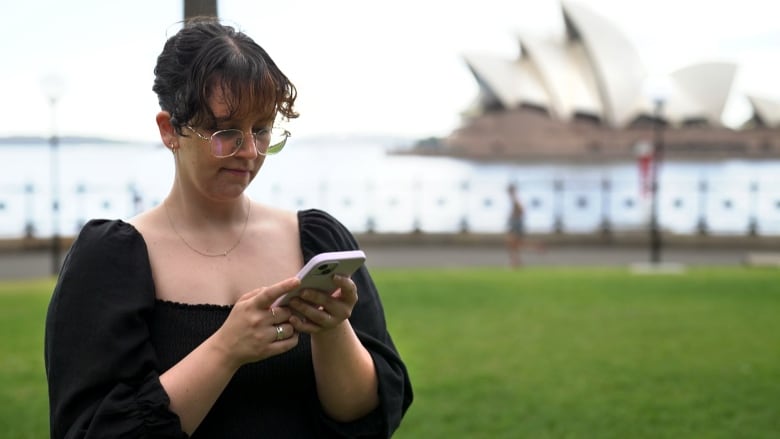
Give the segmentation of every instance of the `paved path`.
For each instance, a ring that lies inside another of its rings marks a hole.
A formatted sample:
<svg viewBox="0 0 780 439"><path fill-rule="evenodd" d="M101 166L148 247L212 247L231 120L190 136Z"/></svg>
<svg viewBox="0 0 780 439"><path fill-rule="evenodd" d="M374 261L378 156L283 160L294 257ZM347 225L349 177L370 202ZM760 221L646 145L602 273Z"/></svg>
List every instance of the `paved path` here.
<svg viewBox="0 0 780 439"><path fill-rule="evenodd" d="M408 245L368 244L363 247L368 257L367 263L370 268L459 267L508 267L508 258L504 248L498 245L424 245L420 244ZM587 246L556 246L541 252L530 250L523 252L523 264L530 266L630 266L649 262L649 250L643 247L623 246L607 246L589 245ZM662 262L691 266L704 265L733 266L743 264L750 248L703 249L687 248L668 248L662 252ZM0 252L0 279L21 279L47 276L51 270L51 259L47 250L33 251Z"/></svg>
<svg viewBox="0 0 780 439"><path fill-rule="evenodd" d="M504 248L499 246L486 247L464 246L385 246L365 248L370 266L399 268L408 267L493 267L508 266L508 257ZM542 252L531 250L522 253L523 264L529 266L629 266L645 264L650 260L649 249L637 247L618 247L600 246L568 247L552 247ZM733 266L743 264L747 251L742 249L703 250L689 249L668 249L661 254L662 262L689 266L704 265Z"/></svg>

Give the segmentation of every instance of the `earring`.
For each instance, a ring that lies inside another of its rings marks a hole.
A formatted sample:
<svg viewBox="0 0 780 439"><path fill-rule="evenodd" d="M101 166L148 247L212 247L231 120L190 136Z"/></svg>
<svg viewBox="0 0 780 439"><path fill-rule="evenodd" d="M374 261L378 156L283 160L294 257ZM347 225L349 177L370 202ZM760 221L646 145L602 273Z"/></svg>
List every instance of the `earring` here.
<svg viewBox="0 0 780 439"><path fill-rule="evenodd" d="M175 146L173 142L171 142L170 147L171 152L175 154L176 153L178 148Z"/></svg>

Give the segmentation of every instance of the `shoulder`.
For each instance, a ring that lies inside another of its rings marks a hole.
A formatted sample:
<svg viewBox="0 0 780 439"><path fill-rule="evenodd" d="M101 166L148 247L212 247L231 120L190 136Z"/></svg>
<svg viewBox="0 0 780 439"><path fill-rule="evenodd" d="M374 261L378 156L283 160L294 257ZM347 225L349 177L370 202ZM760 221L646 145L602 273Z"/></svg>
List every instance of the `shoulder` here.
<svg viewBox="0 0 780 439"><path fill-rule="evenodd" d="M74 248L87 248L118 245L135 244L139 244L143 243L143 239L134 226L121 220L95 219L88 222L82 227L78 234L74 243Z"/></svg>
<svg viewBox="0 0 780 439"><path fill-rule="evenodd" d="M297 211L298 220L303 228L305 226L322 227L345 227L333 216L325 211L317 209L309 209L305 210Z"/></svg>
<svg viewBox="0 0 780 439"><path fill-rule="evenodd" d="M296 212L292 211L268 206L264 206L263 208L270 216L276 220L279 225L286 228L291 227L296 228L298 225L298 216Z"/></svg>
<svg viewBox="0 0 780 439"><path fill-rule="evenodd" d="M253 202L252 207L252 217L258 220L253 220L254 226L259 227L261 231L265 231L272 230L276 233L291 234L297 234L298 228L298 217L295 211L288 210L270 206L261 203Z"/></svg>
<svg viewBox="0 0 780 439"><path fill-rule="evenodd" d="M329 213L318 209L301 210L297 214L299 227L302 233L304 232L326 234L331 234L340 236L345 234L351 236L350 232L342 223Z"/></svg>
<svg viewBox="0 0 780 439"><path fill-rule="evenodd" d="M88 221L81 229L69 251L62 269L71 268L75 265L81 267L104 266L108 264L120 264L146 252L146 244L140 233L131 225L121 220L113 220L102 219Z"/></svg>
<svg viewBox="0 0 780 439"><path fill-rule="evenodd" d="M66 296L65 291L78 291L77 297L88 297L83 293L91 291L101 291L101 297L113 297L112 293L113 289L105 286L122 285L125 289L140 285L145 289L151 290L146 244L142 237L133 226L121 220L102 220L92 220L83 226L68 252L59 275L55 293L57 297Z"/></svg>
<svg viewBox="0 0 780 439"><path fill-rule="evenodd" d="M317 209L301 210L297 213L301 243L304 252L304 256L308 259L308 253L316 253L324 251L355 250L359 248L357 241L351 232L338 220L330 214L324 211Z"/></svg>

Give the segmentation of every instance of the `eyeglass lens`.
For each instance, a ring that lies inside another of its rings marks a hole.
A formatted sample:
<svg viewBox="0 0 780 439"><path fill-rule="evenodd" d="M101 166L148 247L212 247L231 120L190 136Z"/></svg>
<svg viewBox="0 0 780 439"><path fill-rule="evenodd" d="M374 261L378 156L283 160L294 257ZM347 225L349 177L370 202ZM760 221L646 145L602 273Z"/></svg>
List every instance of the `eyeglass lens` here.
<svg viewBox="0 0 780 439"><path fill-rule="evenodd" d="M211 139L212 153L217 157L226 157L234 155L243 146L245 139L244 133L240 130L231 129L215 132ZM262 130L253 134L255 146L259 154L265 155L277 153L283 148L286 141L287 135L285 131L280 129L275 129L271 130Z"/></svg>

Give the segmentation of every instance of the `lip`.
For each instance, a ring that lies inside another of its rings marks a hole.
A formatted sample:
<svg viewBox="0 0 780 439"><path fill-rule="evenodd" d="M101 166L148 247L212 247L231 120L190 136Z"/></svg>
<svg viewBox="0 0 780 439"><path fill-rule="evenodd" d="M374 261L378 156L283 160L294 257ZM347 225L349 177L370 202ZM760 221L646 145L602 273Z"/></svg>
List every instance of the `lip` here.
<svg viewBox="0 0 780 439"><path fill-rule="evenodd" d="M222 168L224 171L228 173L233 175L242 176L248 175L252 172L251 171L247 169L235 168Z"/></svg>

